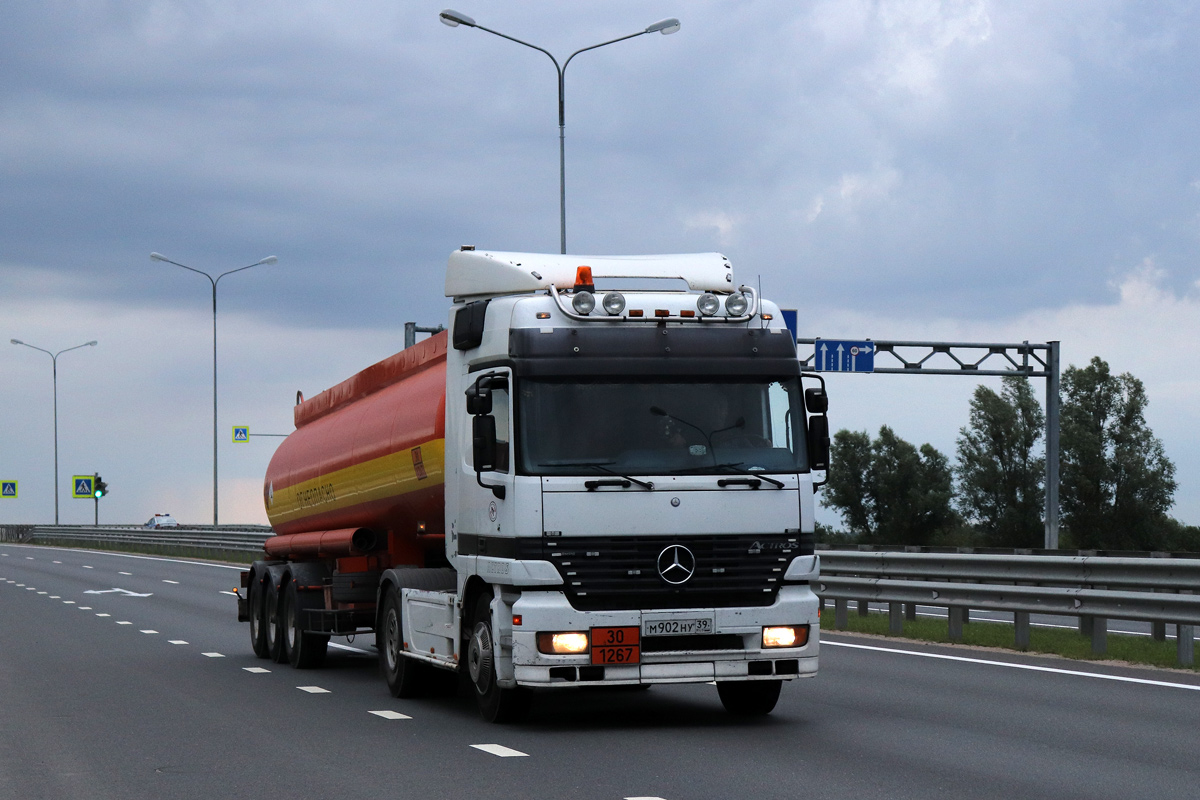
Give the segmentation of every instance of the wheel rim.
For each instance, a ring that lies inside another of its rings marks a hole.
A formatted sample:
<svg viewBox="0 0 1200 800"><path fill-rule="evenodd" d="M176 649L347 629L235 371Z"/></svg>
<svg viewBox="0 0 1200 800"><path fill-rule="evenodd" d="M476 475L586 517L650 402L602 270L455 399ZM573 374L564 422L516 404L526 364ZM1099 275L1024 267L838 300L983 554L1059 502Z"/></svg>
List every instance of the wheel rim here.
<svg viewBox="0 0 1200 800"><path fill-rule="evenodd" d="M290 651L294 649L296 638L295 624L296 620L295 607L295 603L289 599L286 603L285 618L285 638L287 646Z"/></svg>
<svg viewBox="0 0 1200 800"><path fill-rule="evenodd" d="M387 611L385 626L385 652L388 670L394 673L398 665L399 653L399 624L398 615L394 608Z"/></svg>
<svg viewBox="0 0 1200 800"><path fill-rule="evenodd" d="M252 641L257 643L260 637L262 622L261 617L263 613L261 609L260 592L252 586L249 593L248 603L250 607L250 632Z"/></svg>
<svg viewBox="0 0 1200 800"><path fill-rule="evenodd" d="M493 668L493 656L490 629L486 622L477 623L471 638L468 654L468 667L470 676L478 691L482 694L486 694L491 687Z"/></svg>

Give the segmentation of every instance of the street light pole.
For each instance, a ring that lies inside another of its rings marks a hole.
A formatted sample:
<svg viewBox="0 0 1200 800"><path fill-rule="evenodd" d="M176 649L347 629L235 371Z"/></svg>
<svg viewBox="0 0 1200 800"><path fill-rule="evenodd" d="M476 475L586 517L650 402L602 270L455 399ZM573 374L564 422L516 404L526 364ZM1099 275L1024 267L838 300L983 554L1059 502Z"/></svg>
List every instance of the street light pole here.
<svg viewBox="0 0 1200 800"><path fill-rule="evenodd" d="M19 340L11 339L10 342L15 345L25 346L51 356L52 360L53 383L54 449L54 484L55 506L55 525L59 525L59 484L58 443L57 418L57 357L66 352L84 347L95 346L99 343L95 340L53 353L47 350L31 345Z"/></svg>
<svg viewBox="0 0 1200 800"><path fill-rule="evenodd" d="M566 255L566 205L565 182L565 70L574 57L584 52L650 33L658 32L666 36L680 30L680 20L673 18L665 19L655 23L640 31L577 50L569 56L561 66L558 61L548 50L484 26L477 23L473 18L451 9L447 9L439 13L440 20L449 27L465 26L479 29L538 51L544 53L554 64L558 78L558 115L560 154L560 252Z"/></svg>
<svg viewBox="0 0 1200 800"><path fill-rule="evenodd" d="M208 273L171 260L156 252L151 252L150 259L174 265L204 276L210 281L212 290L213 332L213 526L218 525L218 447L217 384L217 285L222 277L249 269L256 266L277 263L276 256L269 256L246 266L222 273L215 278Z"/></svg>

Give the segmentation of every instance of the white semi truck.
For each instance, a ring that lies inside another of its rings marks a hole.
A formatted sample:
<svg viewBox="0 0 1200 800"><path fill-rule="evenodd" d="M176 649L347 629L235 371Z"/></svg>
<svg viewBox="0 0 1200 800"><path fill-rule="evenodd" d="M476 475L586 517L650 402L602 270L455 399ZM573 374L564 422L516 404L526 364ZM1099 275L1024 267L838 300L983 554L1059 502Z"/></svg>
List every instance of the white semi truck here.
<svg viewBox="0 0 1200 800"><path fill-rule="evenodd" d="M375 632L383 676L397 697L422 693L436 670L458 671L472 684L484 719L505 722L522 714L531 689L714 682L724 707L738 714L769 714L785 681L817 674L820 606L811 585L820 572L814 549L813 495L818 472L827 469L829 444L825 387L818 376L802 375L791 336L776 306L734 282L730 262L720 254L607 257L485 252L464 246L449 257L445 288L453 302L447 332L428 338L295 407L297 430L283 442L268 468L263 495L276 534L244 578L239 618L249 621L255 653L304 668L320 665L330 635Z"/></svg>

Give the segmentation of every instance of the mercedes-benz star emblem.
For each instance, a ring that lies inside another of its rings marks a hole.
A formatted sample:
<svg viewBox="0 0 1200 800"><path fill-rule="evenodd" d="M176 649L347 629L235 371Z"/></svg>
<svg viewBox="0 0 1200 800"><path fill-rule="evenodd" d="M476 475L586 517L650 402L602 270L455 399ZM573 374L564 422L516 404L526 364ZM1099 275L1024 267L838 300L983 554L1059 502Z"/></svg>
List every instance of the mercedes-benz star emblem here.
<svg viewBox="0 0 1200 800"><path fill-rule="evenodd" d="M663 580L672 585L680 585L688 581L695 572L696 566L694 554L684 545L674 544L663 549L657 558L657 569Z"/></svg>

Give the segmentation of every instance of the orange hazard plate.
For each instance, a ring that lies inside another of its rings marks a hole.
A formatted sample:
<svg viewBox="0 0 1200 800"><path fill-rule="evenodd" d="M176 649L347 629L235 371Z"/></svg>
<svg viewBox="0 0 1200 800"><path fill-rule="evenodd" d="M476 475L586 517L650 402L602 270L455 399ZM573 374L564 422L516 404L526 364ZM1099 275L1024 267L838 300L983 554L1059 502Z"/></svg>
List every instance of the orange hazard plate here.
<svg viewBox="0 0 1200 800"><path fill-rule="evenodd" d="M627 627L600 627L591 629L591 663L598 665L636 664L640 662L640 629L636 625Z"/></svg>

